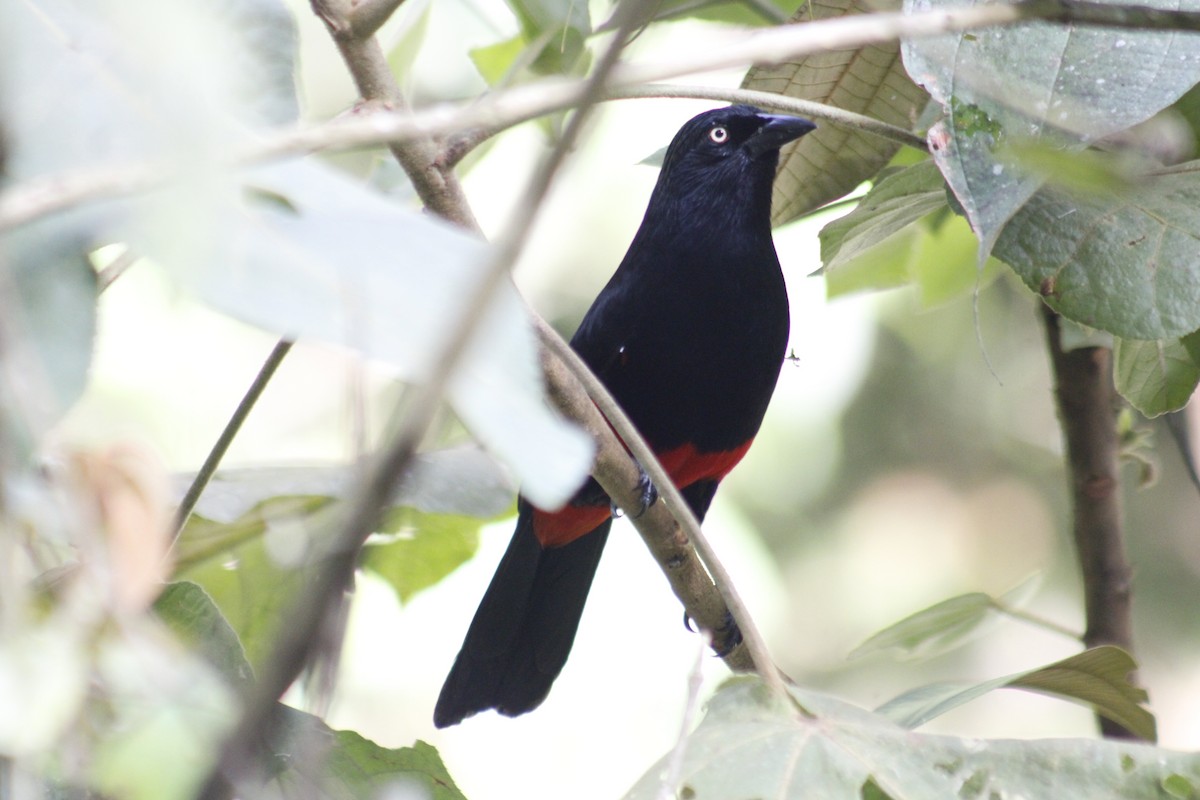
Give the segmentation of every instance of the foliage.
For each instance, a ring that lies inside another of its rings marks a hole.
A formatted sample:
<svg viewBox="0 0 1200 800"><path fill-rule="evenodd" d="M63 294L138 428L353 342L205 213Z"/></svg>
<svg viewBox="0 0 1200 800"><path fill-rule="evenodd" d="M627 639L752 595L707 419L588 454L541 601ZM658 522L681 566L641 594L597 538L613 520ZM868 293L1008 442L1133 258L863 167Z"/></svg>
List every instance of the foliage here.
<svg viewBox="0 0 1200 800"><path fill-rule="evenodd" d="M327 162L294 158L246 167L256 137L297 120L295 34L291 12L279 2L136 4L74 0L28 0L0 5L0 202L32 186L54 189L112 169L132 177L105 193L0 229L0 270L5 284L0 377L0 551L8 576L0 585L0 777L37 795L191 798L206 779L316 572L332 557L337 525L361 466L273 466L218 474L187 523L175 531L162 469L149 455L127 451L75 454L43 469L47 437L84 390L95 344L98 251L113 243L159 265L177 291L271 334L350 349L414 385L430 378L497 254L485 242L381 195ZM986 290L1007 270L1064 318L1114 341L1116 387L1146 417L1183 408L1200 381L1200 190L1192 152L1159 164L1153 153L1111 154L1135 125L1166 117L1195 139L1200 40L1172 32L1032 23L835 51L749 71L744 85L845 106L911 129L927 122L931 159L861 132L826 126L785 155L777 188L776 221L792 220L869 182L856 207L821 231L823 271L829 296L911 285L927 308ZM872 713L800 688L786 705L769 700L753 681L734 682L715 697L702 724L682 742L681 797L1200 797L1200 761L1151 746L1088 741L984 742L906 731L996 688L1028 689L1080 702L1151 741L1156 728L1127 652L1101 647L990 680L914 687ZM473 556L483 524L512 510L511 472L531 500L550 507L567 499L589 467L593 444L545 403L533 327L513 285L500 281L446 390L449 408L480 446L428 447L408 471L357 562L407 603ZM440 800L462 797L435 749L423 742L393 750L280 704L282 724L258 793L264 797L366 797L416 789ZM555 79L587 74L603 23L575 0L510 0L512 33L469 54L489 88L559 86ZM912 615L866 641L855 655L891 650L925 658L979 635L1019 603L971 591ZM669 3L656 8L647 28L684 15L762 25L780 12L770 3ZM418 58L432 6L413 4L387 51L401 80ZM810 1L797 20L871 13L875 4ZM631 791L630 798L658 796L673 752ZM933 0L910 0L906 12L943 7Z"/></svg>

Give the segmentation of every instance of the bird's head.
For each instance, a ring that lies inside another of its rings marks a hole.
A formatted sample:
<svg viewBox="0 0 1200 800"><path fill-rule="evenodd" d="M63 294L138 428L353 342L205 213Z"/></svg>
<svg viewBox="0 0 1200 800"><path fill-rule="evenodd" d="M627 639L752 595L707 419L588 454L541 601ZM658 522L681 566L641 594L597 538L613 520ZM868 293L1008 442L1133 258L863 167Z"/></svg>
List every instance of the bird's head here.
<svg viewBox="0 0 1200 800"><path fill-rule="evenodd" d="M686 200L693 208L708 207L717 212L720 206L732 203L762 217L764 204L769 218L771 188L781 147L813 130L816 125L800 117L770 114L749 105L735 105L702 113L685 123L669 145L663 164L656 195L675 201Z"/></svg>

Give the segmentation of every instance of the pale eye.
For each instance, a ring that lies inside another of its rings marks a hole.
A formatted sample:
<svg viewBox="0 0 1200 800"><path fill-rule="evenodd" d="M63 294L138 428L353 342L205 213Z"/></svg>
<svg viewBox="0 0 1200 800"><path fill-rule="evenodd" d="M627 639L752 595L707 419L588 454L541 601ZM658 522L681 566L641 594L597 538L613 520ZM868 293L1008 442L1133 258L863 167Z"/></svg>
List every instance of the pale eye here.
<svg viewBox="0 0 1200 800"><path fill-rule="evenodd" d="M715 143L721 144L727 141L730 135L725 127L714 127L709 134L710 139Z"/></svg>

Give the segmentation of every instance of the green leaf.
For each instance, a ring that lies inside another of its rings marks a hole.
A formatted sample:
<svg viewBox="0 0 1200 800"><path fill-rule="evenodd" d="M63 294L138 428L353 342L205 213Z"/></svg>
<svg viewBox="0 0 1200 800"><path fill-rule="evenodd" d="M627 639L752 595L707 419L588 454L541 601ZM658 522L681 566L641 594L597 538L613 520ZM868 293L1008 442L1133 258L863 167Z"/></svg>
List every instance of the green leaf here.
<svg viewBox="0 0 1200 800"><path fill-rule="evenodd" d="M1031 672L1015 677L1009 685L1079 701L1091 706L1099 713L1123 726L1146 741L1156 740L1156 728L1154 716L1142 706L1148 699L1147 693L1130 682L1129 677L1137 668L1137 664L1127 652L1114 646L1100 646Z"/></svg>
<svg viewBox="0 0 1200 800"><path fill-rule="evenodd" d="M995 607L989 595L977 592L960 595L941 602L909 616L871 636L851 652L847 658L857 658L873 653L895 649L907 657L926 657L932 653L944 652L960 644L963 639L974 633L988 618L994 618Z"/></svg>
<svg viewBox="0 0 1200 800"><path fill-rule="evenodd" d="M1026 284L1058 312L1075 321L1128 339L1153 340L1177 338L1200 329L1200 183L1200 162L1191 162L1153 174L1119 194L1073 195L1060 189L1044 188L1012 220L996 242L995 254L1011 266Z"/></svg>
<svg viewBox="0 0 1200 800"><path fill-rule="evenodd" d="M891 236L932 212L946 207L945 183L933 161L925 161L896 172L880 180L850 213L826 225L820 233L822 262L827 273L832 273L840 267L886 241Z"/></svg>
<svg viewBox="0 0 1200 800"><path fill-rule="evenodd" d="M705 718L683 746L680 795L701 800L721 798L773 798L784 799L882 797L923 800L927 798L1064 797L1112 800L1159 797L1166 780L1180 788L1200 780L1200 756L1136 744L1091 739L1019 740L983 740L917 733L901 728L882 717L818 693L793 688L792 696L815 716L798 715L794 709L774 701L757 679L731 680L710 700ZM659 797L673 752L654 765L627 795L627 800L648 800Z"/></svg>
<svg viewBox="0 0 1200 800"><path fill-rule="evenodd" d="M1129 676L1137 667L1126 651L1110 646L1100 646L1047 666L974 684L941 683L917 688L897 697L878 708L877 712L905 727L914 728L994 689L1007 687L1027 689L1083 703L1149 741L1155 740L1155 719L1142 705L1147 699L1146 693L1129 682Z"/></svg>
<svg viewBox="0 0 1200 800"><path fill-rule="evenodd" d="M250 664L259 669L265 663L276 640L280 624L295 595L307 585L311 561L321 548L316 538L324 528L325 519L315 515L330 506L327 498L283 497L262 503L231 524L221 524L194 515L186 525L177 547L178 557L177 577L199 584L213 599L241 641Z"/></svg>
<svg viewBox="0 0 1200 800"><path fill-rule="evenodd" d="M1183 408L1190 399L1200 381L1200 365L1181 340L1152 341L1116 339L1114 349L1114 377L1117 391L1147 418ZM1194 332L1186 338L1197 337Z"/></svg>
<svg viewBox="0 0 1200 800"><path fill-rule="evenodd" d="M980 239L980 261L989 254L1003 227L1037 190L1043 179L1004 160L999 151L1030 139L1066 149L1080 149L1088 143L1147 119L1177 100L1200 79L1200 40L1166 31L1146 31L1044 24L1030 24L978 32L961 32L903 41L902 52L906 67L942 106L946 117L928 132L932 153ZM904 0L906 14L962 6L957 0ZM1154 0L1152 7L1177 8L1171 0Z"/></svg>
<svg viewBox="0 0 1200 800"><path fill-rule="evenodd" d="M524 37L519 34L511 38L489 45L471 49L468 53L477 70L489 86L495 87L507 76L524 51L527 43Z"/></svg>
<svg viewBox="0 0 1200 800"><path fill-rule="evenodd" d="M387 749L353 731L334 731L315 716L281 705L284 723L281 739L274 747L276 752L290 754L278 760L279 770L260 794L266 798L314 796L329 800L361 800L367 798L414 795L432 800L465 800L449 774L436 749L420 740L411 747Z"/></svg>
<svg viewBox="0 0 1200 800"><path fill-rule="evenodd" d="M912 129L928 100L928 94L908 77L901 61L899 43L894 41L853 48L816 53L794 61L752 67L743 82L742 87L823 103L878 119L905 129ZM822 124L816 130L782 150L775 187L772 222L778 226L844 195L871 178L894 157L900 145L889 140L840 126ZM801 4L790 21L796 23L850 16L875 11L899 11L899 0L880 3L867 0L811 0Z"/></svg>
<svg viewBox="0 0 1200 800"><path fill-rule="evenodd" d="M926 160L894 172L880 180L851 213L830 223L820 233L827 291L830 297L867 289L882 289L914 283L924 306L939 305L990 283L1000 272L1000 262L991 259L981 275L976 266L977 241L963 218L953 215L947 207L944 181L933 162Z"/></svg>
<svg viewBox="0 0 1200 800"><path fill-rule="evenodd" d="M207 592L196 583L182 581L168 584L154 605L154 610L175 634L202 654L220 673L233 688L248 689L253 682L254 676L242 645L235 632Z"/></svg>
<svg viewBox="0 0 1200 800"><path fill-rule="evenodd" d="M396 509L389 513L384 529L393 532L392 536L373 539L364 550L363 566L384 578L396 592L401 602L406 602L419 591L435 584L473 556L478 549L479 531L485 521L471 517L423 514L410 509Z"/></svg>
<svg viewBox="0 0 1200 800"><path fill-rule="evenodd" d="M393 13L392 21L399 19L394 28L390 26L386 27L388 37L385 46L389 66L393 74L401 80L410 75L417 56L424 42L432 5L431 0L406 0L401 8Z"/></svg>
<svg viewBox="0 0 1200 800"><path fill-rule="evenodd" d="M531 64L531 70L544 75L571 74L586 65L586 39L592 32L588 4L577 0L505 0L519 21L524 39L539 46L540 52Z"/></svg>

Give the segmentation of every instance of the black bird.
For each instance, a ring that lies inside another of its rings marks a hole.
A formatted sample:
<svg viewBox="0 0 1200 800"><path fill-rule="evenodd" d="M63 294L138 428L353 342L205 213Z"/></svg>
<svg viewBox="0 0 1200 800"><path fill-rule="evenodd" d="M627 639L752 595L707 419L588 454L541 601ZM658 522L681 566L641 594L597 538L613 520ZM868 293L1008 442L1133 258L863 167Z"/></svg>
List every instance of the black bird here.
<svg viewBox="0 0 1200 800"><path fill-rule="evenodd" d="M772 188L781 146L810 132L815 125L801 118L767 114L751 106L739 105L701 113L685 124L671 142L642 223L624 259L585 316L570 343L627 412L700 519L704 517L719 482L745 454L759 428L778 377L789 335L789 311L784 281L772 239L770 221ZM566 507L556 512L541 511L520 497L516 531L481 602L435 707L434 724L444 728L488 708L512 717L530 711L542 702L566 662L611 523L610 500L591 478Z"/></svg>

